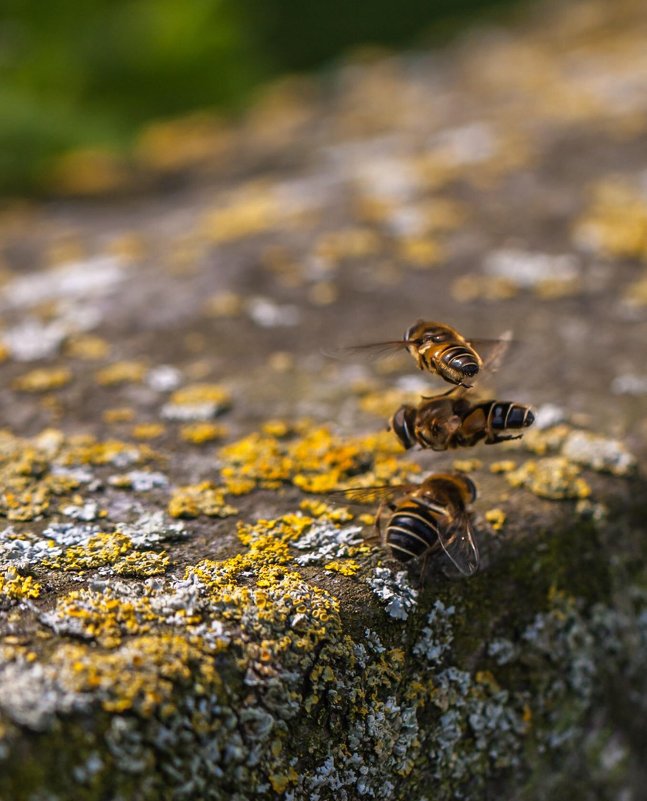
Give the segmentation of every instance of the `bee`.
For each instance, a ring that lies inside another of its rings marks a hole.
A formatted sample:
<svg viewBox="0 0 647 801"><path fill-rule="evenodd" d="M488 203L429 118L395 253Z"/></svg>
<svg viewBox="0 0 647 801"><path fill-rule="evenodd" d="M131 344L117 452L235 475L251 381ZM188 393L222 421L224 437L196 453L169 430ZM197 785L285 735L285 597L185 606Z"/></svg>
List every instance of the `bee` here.
<svg viewBox="0 0 647 801"><path fill-rule="evenodd" d="M446 381L455 385L470 387L465 381L474 379L482 368L484 359L475 348L487 348L492 345L497 345L500 340L468 340L452 327L444 323L419 320L405 332L403 339L356 346L347 350L354 352L369 351L377 354L406 349L414 358L419 369L438 375Z"/></svg>
<svg viewBox="0 0 647 801"><path fill-rule="evenodd" d="M351 489L343 492L346 497L365 504L380 498L380 504L376 516L375 527L383 545L388 548L395 559L403 563L419 558L425 559L437 552L443 552L463 575L472 575L479 567L479 553L472 531L468 507L477 497L477 490L473 481L463 474L437 473L428 477L420 484ZM388 512L388 518L384 526L384 519Z"/></svg>
<svg viewBox="0 0 647 801"><path fill-rule="evenodd" d="M418 406L403 404L390 419L390 427L407 450L417 444L423 448L442 451L452 448L471 447L480 442L491 444L521 438L522 433L508 433L521 431L534 423L533 410L528 406L507 401L487 400L473 403L464 397L465 390L459 387L441 395L423 399Z"/></svg>

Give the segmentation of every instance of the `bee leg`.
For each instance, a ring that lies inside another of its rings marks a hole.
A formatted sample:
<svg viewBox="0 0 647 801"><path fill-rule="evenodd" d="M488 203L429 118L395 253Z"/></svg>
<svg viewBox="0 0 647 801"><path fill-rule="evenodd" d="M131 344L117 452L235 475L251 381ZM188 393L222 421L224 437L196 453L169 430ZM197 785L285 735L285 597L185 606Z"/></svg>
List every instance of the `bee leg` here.
<svg viewBox="0 0 647 801"><path fill-rule="evenodd" d="M522 438L522 435L507 435L491 434L485 441L486 444L494 444L506 441L514 440Z"/></svg>

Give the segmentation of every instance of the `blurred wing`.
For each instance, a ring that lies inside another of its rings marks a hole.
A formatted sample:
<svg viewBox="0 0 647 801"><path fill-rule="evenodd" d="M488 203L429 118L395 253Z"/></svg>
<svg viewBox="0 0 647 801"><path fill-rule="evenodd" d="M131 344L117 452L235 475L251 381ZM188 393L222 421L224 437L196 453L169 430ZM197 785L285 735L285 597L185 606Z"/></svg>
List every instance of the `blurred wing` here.
<svg viewBox="0 0 647 801"><path fill-rule="evenodd" d="M438 536L439 541L445 553L460 572L465 575L473 575L479 567L479 555L477 546L473 536L469 516L465 513L457 518L453 525L444 530L440 530Z"/></svg>
<svg viewBox="0 0 647 801"><path fill-rule="evenodd" d="M483 370L489 372L494 372L498 370L512 342L512 331L508 330L501 335L498 339L474 339L468 340L468 344L476 350L483 362Z"/></svg>
<svg viewBox="0 0 647 801"><path fill-rule="evenodd" d="M367 505L372 505L389 501L410 491L417 485L407 484L400 485L389 485L366 487L355 487L343 490L333 491L327 494L332 500L342 503L353 503Z"/></svg>
<svg viewBox="0 0 647 801"><path fill-rule="evenodd" d="M349 346L331 350L323 351L326 356L340 360L351 360L355 358L359 358L371 360L376 360L384 358L406 349L409 343L405 340L395 340Z"/></svg>

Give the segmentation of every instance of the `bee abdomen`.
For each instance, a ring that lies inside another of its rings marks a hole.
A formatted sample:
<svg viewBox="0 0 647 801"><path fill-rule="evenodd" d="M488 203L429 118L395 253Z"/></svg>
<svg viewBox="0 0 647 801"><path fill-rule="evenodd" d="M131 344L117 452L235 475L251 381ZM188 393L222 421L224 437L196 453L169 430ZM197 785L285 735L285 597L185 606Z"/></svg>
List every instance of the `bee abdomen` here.
<svg viewBox="0 0 647 801"><path fill-rule="evenodd" d="M534 415L530 407L509 402L495 402L490 411L490 425L493 430L518 429L530 426L534 421Z"/></svg>
<svg viewBox="0 0 647 801"><path fill-rule="evenodd" d="M416 440L414 431L416 412L414 407L403 405L396 412L391 419L391 428L400 441L407 450L416 444Z"/></svg>
<svg viewBox="0 0 647 801"><path fill-rule="evenodd" d="M436 520L430 511L416 505L415 509L398 511L391 517L386 530L386 541L395 559L405 562L422 555L436 544L438 537L438 529Z"/></svg>
<svg viewBox="0 0 647 801"><path fill-rule="evenodd" d="M474 351L462 345L454 345L447 348L441 355L440 361L452 369L471 377L475 375L479 372L480 366L478 359Z"/></svg>

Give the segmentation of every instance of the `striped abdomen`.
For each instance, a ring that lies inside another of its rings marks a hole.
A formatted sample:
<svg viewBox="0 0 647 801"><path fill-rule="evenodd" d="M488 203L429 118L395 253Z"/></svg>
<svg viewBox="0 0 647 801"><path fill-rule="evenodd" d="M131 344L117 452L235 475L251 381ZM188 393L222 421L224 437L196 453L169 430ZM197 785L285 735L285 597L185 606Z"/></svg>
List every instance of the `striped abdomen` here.
<svg viewBox="0 0 647 801"><path fill-rule="evenodd" d="M453 379L471 378L475 376L479 371L481 364L480 359L474 350L463 344L450 344L440 352L436 354L436 361L438 365L438 371L446 378L450 378L456 383L460 382Z"/></svg>
<svg viewBox="0 0 647 801"><path fill-rule="evenodd" d="M534 415L530 407L510 402L502 402L492 401L487 412L487 428L496 431L502 431L510 429L520 429L530 426L534 421Z"/></svg>
<svg viewBox="0 0 647 801"><path fill-rule="evenodd" d="M442 523L439 519L445 516L445 511L443 507L423 502L415 498L409 498L397 506L386 527L386 544L390 549L393 557L399 561L406 562L423 554L437 545L439 528Z"/></svg>

